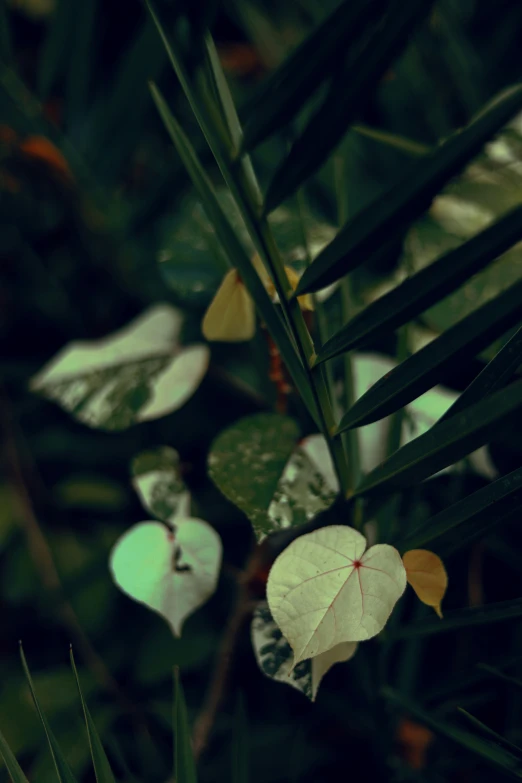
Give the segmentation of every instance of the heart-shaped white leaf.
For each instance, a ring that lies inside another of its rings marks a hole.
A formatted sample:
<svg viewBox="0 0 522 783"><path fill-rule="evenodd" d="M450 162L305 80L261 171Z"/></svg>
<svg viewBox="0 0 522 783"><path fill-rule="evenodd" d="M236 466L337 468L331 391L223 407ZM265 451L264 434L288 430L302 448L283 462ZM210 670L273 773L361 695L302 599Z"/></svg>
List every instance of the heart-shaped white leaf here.
<svg viewBox="0 0 522 783"><path fill-rule="evenodd" d="M299 690L312 701L315 700L321 680L331 667L336 663L350 660L356 652L358 644L354 642L343 643L314 658L302 661L296 666L292 667L293 657L292 650L274 620L267 605L263 604L255 609L251 625L251 637L256 660L262 672L272 679L289 685Z"/></svg>
<svg viewBox="0 0 522 783"><path fill-rule="evenodd" d="M121 430L139 422L155 419L168 414L181 407L197 389L207 369L209 358L209 348L203 344L182 348L178 340L183 318L179 311L167 304L151 307L122 330L101 340L72 342L61 351L32 378L30 384L31 389L58 403L86 425L111 430Z"/></svg>
<svg viewBox="0 0 522 783"><path fill-rule="evenodd" d="M128 530L114 545L110 559L110 568L114 581L123 592L162 615L168 622L176 636L180 636L184 620L208 599L215 591L221 559L222 546L218 534L206 522L196 519L177 519L173 532L162 523L150 521L139 523Z"/></svg>
<svg viewBox="0 0 522 783"><path fill-rule="evenodd" d="M294 651L295 663L326 652L341 643L366 640L378 634L384 627L396 602L406 588L406 572L400 556L395 548L386 544L375 545L365 552L366 540L363 535L351 528L337 525L323 528L294 540L274 562L267 582L267 597L272 615Z"/></svg>

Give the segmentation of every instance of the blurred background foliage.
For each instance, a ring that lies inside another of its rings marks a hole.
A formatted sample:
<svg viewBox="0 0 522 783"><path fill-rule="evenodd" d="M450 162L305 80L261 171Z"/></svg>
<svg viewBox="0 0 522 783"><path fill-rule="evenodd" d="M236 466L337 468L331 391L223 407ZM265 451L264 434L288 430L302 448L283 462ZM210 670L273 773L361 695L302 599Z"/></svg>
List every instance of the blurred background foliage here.
<svg viewBox="0 0 522 783"><path fill-rule="evenodd" d="M0 485L0 726L33 781L54 781L52 765L18 660L17 640L22 638L40 698L76 774L90 780L89 757L67 649L74 642L84 693L119 778L165 781L170 779L172 664L180 665L191 719L202 703L214 654L234 596L234 575L251 549L251 528L245 517L214 488L205 474L209 443L228 423L273 404L275 392L258 378L267 354L263 334L250 345L213 345L210 368L200 387L180 412L118 432L93 431L28 390L28 380L60 349L72 340L100 338L120 328L150 305L166 301L184 310L184 342L199 340L201 318L223 274L226 261L208 252L211 231L149 96L147 80L156 80L210 167L210 160L151 22L139 1L3 0L0 9L0 357L3 475ZM490 769L409 719L398 718L390 773L368 738L379 734L382 717L367 693L373 659L357 656L357 666L337 666L328 676L315 706L291 689L265 679L258 671L246 629L240 640L228 694L200 769L201 782L231 780L233 739L243 721L236 705L240 693L247 714L250 780L289 783L363 775L367 780L490 781ZM343 140L343 153L350 164L349 212L353 215L398 179L406 164L466 122L495 92L522 79L522 5L516 0L440 0L368 101L361 124ZM174 639L164 621L122 595L111 582L106 559L113 543L130 525L147 517L130 483L130 463L140 451L164 444L180 451L184 479L198 502L201 517L214 526L224 541L224 567L216 595L187 622L182 639ZM476 661L503 667L513 677L522 677L522 634L520 621L402 642L393 648L396 686L445 718L458 703L513 741L522 741L521 692L476 666ZM160 4L189 68L199 60L200 30L210 27L238 106L244 106L262 81L336 4L333 0L188 0ZM522 131L514 122L444 194L401 244L353 276L361 305L446 249L456 245L520 200ZM517 519L456 555L446 608L520 597L522 545ZM497 264L418 319L412 336L418 345L521 276L521 249L515 248ZM331 237L337 223L330 162L306 186L312 239L320 247ZM465 470L431 479L408 500L426 517L486 480ZM295 208L290 203L272 217L288 261L303 261ZM504 472L522 465L519 429L514 427L489 446L494 468ZM258 147L252 158L265 185L290 142L279 134ZM481 369L481 359L471 359L448 372L444 384L459 392ZM371 349L394 356L395 344L392 336ZM334 301L329 310L329 331L341 323ZM310 105L298 117L297 126L309 117ZM303 418L304 432L313 430L311 422Z"/></svg>

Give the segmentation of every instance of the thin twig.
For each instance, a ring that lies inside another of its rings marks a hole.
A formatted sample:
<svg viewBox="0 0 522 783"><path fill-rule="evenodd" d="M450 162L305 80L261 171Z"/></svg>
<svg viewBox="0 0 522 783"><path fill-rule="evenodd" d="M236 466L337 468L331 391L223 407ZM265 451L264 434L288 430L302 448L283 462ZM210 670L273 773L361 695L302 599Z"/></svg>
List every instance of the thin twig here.
<svg viewBox="0 0 522 783"><path fill-rule="evenodd" d="M247 617L251 614L257 603L251 596L250 583L260 565L260 550L257 546L244 571L240 573L237 579L238 589L236 600L231 612L216 655L214 667L203 706L195 722L192 737L192 745L194 756L197 762L207 745L220 707L226 693L233 661L241 629Z"/></svg>

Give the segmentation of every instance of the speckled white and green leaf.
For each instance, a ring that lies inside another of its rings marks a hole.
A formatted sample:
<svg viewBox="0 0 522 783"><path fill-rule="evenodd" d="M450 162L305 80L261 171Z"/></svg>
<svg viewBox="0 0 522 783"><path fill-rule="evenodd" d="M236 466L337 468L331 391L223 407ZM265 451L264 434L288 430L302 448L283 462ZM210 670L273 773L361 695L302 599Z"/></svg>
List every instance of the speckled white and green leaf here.
<svg viewBox="0 0 522 783"><path fill-rule="evenodd" d="M30 389L57 403L85 424L93 427L111 430L121 430L140 422L158 418L177 410L190 398L199 385L207 369L210 349L204 345L180 346L179 338L183 317L178 310L164 303L150 308L123 329L105 339L70 343L62 350L31 379Z"/></svg>
<svg viewBox="0 0 522 783"><path fill-rule="evenodd" d="M332 525L302 536L293 541L276 559L271 569L267 584L267 599L273 618L293 649L295 666L304 660L327 652L341 643L362 641L372 638L382 631L395 605L406 588L406 572L398 551L390 545L378 544L366 550L367 541L361 533L349 527Z"/></svg>
<svg viewBox="0 0 522 783"><path fill-rule="evenodd" d="M240 420L232 426L221 432L212 444L208 459L209 475L216 485L227 498L244 511L251 521L256 535L259 541L279 527L270 517L268 512L285 466L295 447L299 434L298 424L289 417L266 413L247 417Z"/></svg>
<svg viewBox="0 0 522 783"><path fill-rule="evenodd" d="M315 701L320 683L324 676L335 663L344 662L350 660L357 650L357 643L347 643L341 644L329 651L312 659L307 659L292 667L293 657L292 649L280 631L271 614L268 605L264 603L255 609L251 625L251 638L256 660L262 672L268 677L277 681L295 688L303 693L310 701Z"/></svg>
<svg viewBox="0 0 522 783"><path fill-rule="evenodd" d="M110 569L114 582L127 595L158 613L167 620L175 636L180 636L183 622L212 595L216 587L221 560L222 550L221 540L215 530L204 521L190 518L177 518L172 530L160 522L146 521L133 525L115 544L110 555Z"/></svg>
<svg viewBox="0 0 522 783"><path fill-rule="evenodd" d="M151 451L142 452L134 458L131 465L132 483L145 509L149 511L158 519L169 522L177 517L190 517L190 494L182 478L180 470L180 460L177 451L167 446L163 446Z"/></svg>
<svg viewBox="0 0 522 783"><path fill-rule="evenodd" d="M413 225L405 240L404 251L414 269L420 269L477 234L512 208L519 205L522 197L522 165L520 161L520 147L522 140L522 114L484 149L483 154L475 161L434 200L429 212ZM485 269L471 278L460 288L426 311L422 318L433 330L443 331L504 290L522 277L522 243L518 243Z"/></svg>

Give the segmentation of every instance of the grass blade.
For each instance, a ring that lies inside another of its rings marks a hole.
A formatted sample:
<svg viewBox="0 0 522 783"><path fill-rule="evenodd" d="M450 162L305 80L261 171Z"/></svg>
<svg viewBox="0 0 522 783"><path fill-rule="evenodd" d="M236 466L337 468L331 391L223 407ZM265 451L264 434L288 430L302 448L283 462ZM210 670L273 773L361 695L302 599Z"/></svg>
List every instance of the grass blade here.
<svg viewBox="0 0 522 783"><path fill-rule="evenodd" d="M522 761L522 749L499 734L467 711L460 707L458 709L460 714L464 716L468 721L494 743L501 747L503 747L517 757Z"/></svg>
<svg viewBox="0 0 522 783"><path fill-rule="evenodd" d="M419 720L431 729L453 741L469 751L479 756L497 768L501 769L515 779L522 779L522 763L520 757L488 741L483 740L471 733L440 719L427 711L415 702L405 697L397 691L385 686L381 691L384 698L390 703L404 710Z"/></svg>
<svg viewBox="0 0 522 783"><path fill-rule="evenodd" d="M70 653L70 659L77 685L86 724L90 750L97 783L116 783L108 760L94 723L83 697L81 689L80 681L74 659L73 652L71 646Z"/></svg>
<svg viewBox="0 0 522 783"><path fill-rule="evenodd" d="M3 735L0 731L0 754L4 761L5 766L12 783L29 783Z"/></svg>
<svg viewBox="0 0 522 783"><path fill-rule="evenodd" d="M479 663L476 667L490 674L498 679L503 681L518 688L522 688L522 680L505 674L495 667L485 664Z"/></svg>
<svg viewBox="0 0 522 783"><path fill-rule="evenodd" d="M482 445L504 425L511 419L513 413L522 407L522 379L461 412L447 421L435 425L427 432L404 446L366 476L357 489L356 494L360 495L384 489L390 490L415 484L462 458Z"/></svg>
<svg viewBox="0 0 522 783"><path fill-rule="evenodd" d="M67 94L66 104L68 116L74 121L85 109L88 96L89 82L92 70L91 66L95 47L95 27L99 6L99 0L91 0L78 5L73 30L71 31L74 37L74 44L67 76Z"/></svg>
<svg viewBox="0 0 522 783"><path fill-rule="evenodd" d="M49 747L56 771L59 783L77 783L73 774L48 723L45 715L41 709L37 698L30 673L21 644L20 645L20 654L24 671L31 693L36 708L45 731Z"/></svg>
<svg viewBox="0 0 522 783"><path fill-rule="evenodd" d="M196 768L191 743L185 700L179 674L179 668L175 666L174 673L174 738L175 746L174 769L174 775L176 783L197 783L197 777Z"/></svg>
<svg viewBox="0 0 522 783"><path fill-rule="evenodd" d="M522 326L516 332L457 399L439 421L443 421L482 399L500 387L507 381L522 362Z"/></svg>
<svg viewBox="0 0 522 783"><path fill-rule="evenodd" d="M401 182L360 212L344 226L335 238L317 257L301 278L297 290L298 294L316 291L335 281L362 263L380 247L383 236L391 239L398 236L428 208L434 196L479 153L486 142L493 136L516 114L522 109L522 86L518 85L503 92L492 102L463 130L454 134L433 152L412 164L407 175Z"/></svg>
<svg viewBox="0 0 522 783"><path fill-rule="evenodd" d="M478 527L483 520L502 519L522 502L522 467L514 471L466 497L437 514L411 533L406 539L400 540L397 546L402 553L411 549L423 548L427 545L455 528L465 524L471 527Z"/></svg>
<svg viewBox="0 0 522 783"><path fill-rule="evenodd" d="M473 312L393 369L371 387L352 407L341 420L337 431L365 425L383 418L408 404L438 383L446 370L475 356L521 320L522 316L522 280L495 298Z"/></svg>
<svg viewBox="0 0 522 783"><path fill-rule="evenodd" d="M167 130L183 161L219 238L228 254L231 264L238 269L255 302L261 316L267 325L299 392L313 417L316 411L315 404L310 392L304 369L294 349L282 320L273 306L269 296L255 270L222 211L212 186L193 149L178 123L171 113L156 85L151 85L152 96Z"/></svg>
<svg viewBox="0 0 522 783"><path fill-rule="evenodd" d="M295 192L326 160L367 102L372 91L406 43L414 27L429 11L432 2L421 3L398 0L389 7L389 13L380 19L375 31L356 56L352 56L336 76L327 96L302 133L293 145L288 155L274 175L267 192L264 208L265 213L269 213Z"/></svg>
<svg viewBox="0 0 522 783"><path fill-rule="evenodd" d="M323 361L346 351L359 348L400 327L455 290L470 277L480 271L515 244L522 239L522 207L517 207L492 225L459 247L445 254L386 294L372 303L347 323L325 343L318 355L318 361Z"/></svg>
<svg viewBox="0 0 522 783"><path fill-rule="evenodd" d="M248 119L245 125L243 149L251 150L263 141L272 133L288 124L320 85L332 72L341 58L345 58L350 46L357 42L371 20L379 17L388 4L388 0L369 0L355 3L345 0L285 61L265 82L249 104L245 113Z"/></svg>
<svg viewBox="0 0 522 783"><path fill-rule="evenodd" d="M482 606L462 609L446 614L442 620L435 616L400 627L390 632L389 639L392 640L432 635L455 630L459 631L463 628L485 625L512 619L516 619L522 616L522 599L517 599L493 603Z"/></svg>

